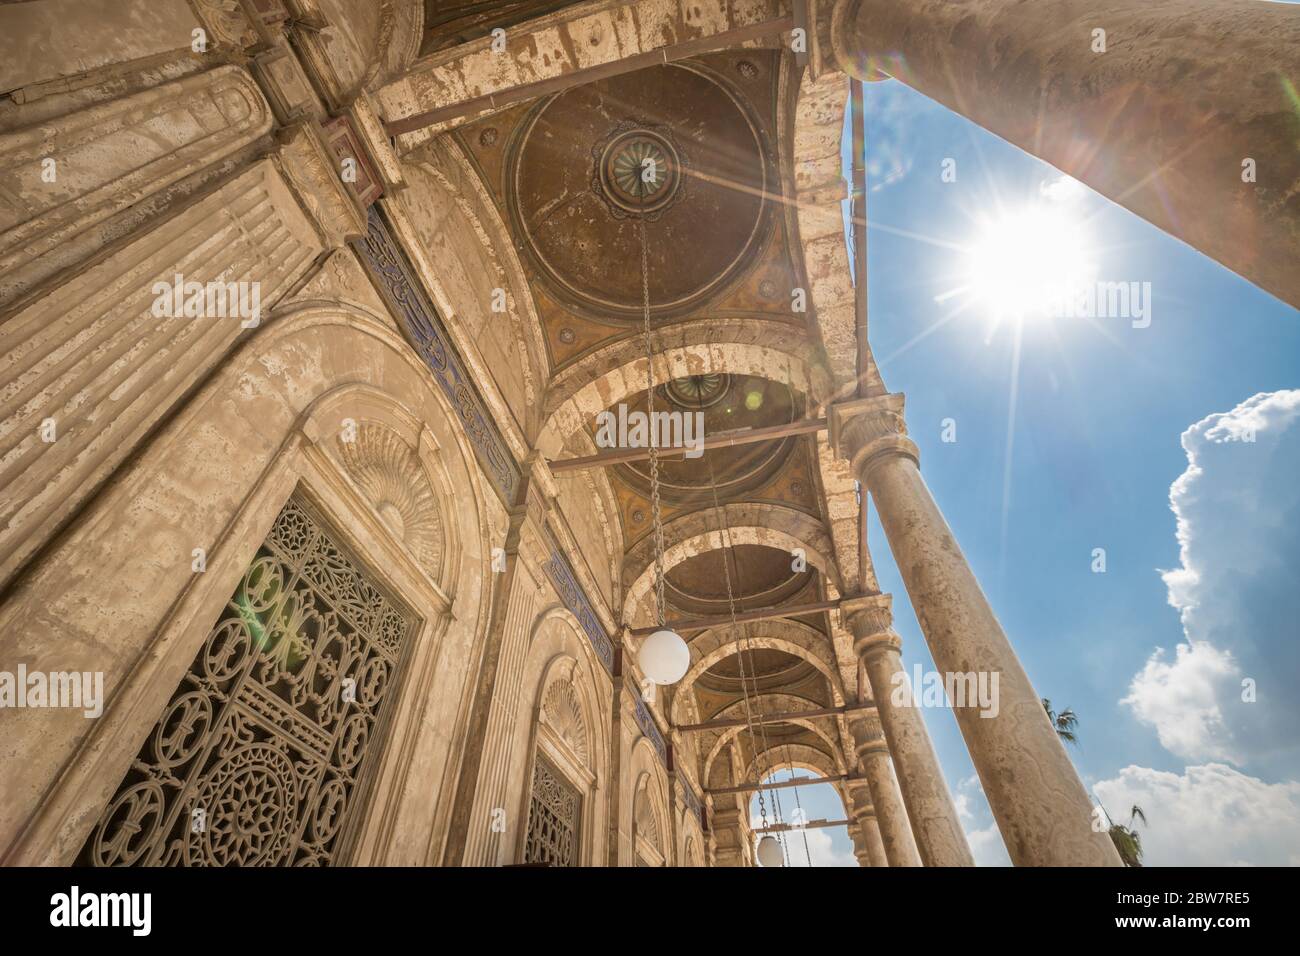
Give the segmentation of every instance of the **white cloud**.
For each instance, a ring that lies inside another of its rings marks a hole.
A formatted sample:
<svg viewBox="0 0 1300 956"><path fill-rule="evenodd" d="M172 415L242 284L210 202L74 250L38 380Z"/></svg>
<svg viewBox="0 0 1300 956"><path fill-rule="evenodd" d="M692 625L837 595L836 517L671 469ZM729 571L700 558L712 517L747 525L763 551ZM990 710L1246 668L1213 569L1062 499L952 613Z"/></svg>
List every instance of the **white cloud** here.
<svg viewBox="0 0 1300 956"><path fill-rule="evenodd" d="M1170 488L1170 505L1176 516L1181 567L1162 573L1170 604L1179 611L1187 641L1177 646L1173 660L1159 647L1133 679L1124 701L1142 722L1154 727L1164 748L1189 760L1228 760L1238 765L1261 764L1292 774L1297 770L1295 728L1300 722L1300 706L1281 678L1300 673L1300 589L1297 585L1300 548L1300 389L1258 394L1229 412L1209 415L1181 435L1189 466ZM1247 678L1257 683L1257 701L1244 701L1242 681Z"/></svg>
<svg viewBox="0 0 1300 956"><path fill-rule="evenodd" d="M987 799L977 776L973 775L960 783L954 792L954 802L975 862L977 866L1010 866L1011 862L1004 843L992 815Z"/></svg>
<svg viewBox="0 0 1300 956"><path fill-rule="evenodd" d="M1063 174L1055 179L1042 181L1039 186L1040 194L1049 201L1059 203L1072 203L1087 195L1087 189L1078 181L1067 175Z"/></svg>
<svg viewBox="0 0 1300 956"><path fill-rule="evenodd" d="M793 866L806 866L809 857L813 867L855 867L859 865L851 849L846 850L835 846L830 833L827 829L806 829L802 836L795 834L788 835L787 841ZM808 856L804 855L802 841L804 835L808 842Z"/></svg>
<svg viewBox="0 0 1300 956"><path fill-rule="evenodd" d="M1135 824L1144 850L1143 865L1178 866L1300 865L1300 782L1269 784L1222 764L1211 764L1187 767L1182 775L1135 766L1125 767L1116 778L1094 784L1094 793L1117 822L1128 824L1130 808L1135 804L1143 809L1149 825Z"/></svg>

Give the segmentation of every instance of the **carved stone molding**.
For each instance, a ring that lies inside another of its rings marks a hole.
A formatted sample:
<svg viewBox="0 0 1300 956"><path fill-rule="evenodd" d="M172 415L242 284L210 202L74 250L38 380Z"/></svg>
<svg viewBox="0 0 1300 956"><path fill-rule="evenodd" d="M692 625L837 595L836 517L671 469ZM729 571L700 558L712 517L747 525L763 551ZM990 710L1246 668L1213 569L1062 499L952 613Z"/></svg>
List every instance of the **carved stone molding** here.
<svg viewBox="0 0 1300 956"><path fill-rule="evenodd" d="M222 359L247 321L239 315L177 316L154 315L158 284L170 288L178 272L187 283L240 282L258 286L263 317L304 277L323 250L318 237L272 162L264 159L8 319L0 327L0 435L0 483L7 492L0 500L0 580L6 579L135 447L195 381ZM48 419L55 425L57 441L42 441L42 424Z"/></svg>
<svg viewBox="0 0 1300 956"><path fill-rule="evenodd" d="M874 753L889 753L889 748L883 730L878 712L873 710L856 714L849 720L851 732L854 738L856 752L859 758Z"/></svg>
<svg viewBox="0 0 1300 956"><path fill-rule="evenodd" d="M373 422L359 424L354 439L347 442L341 434L336 440L336 447L346 470L388 528L403 542L414 557L436 580L439 576L444 548L443 520L437 496L428 479L416 451L389 427Z"/></svg>
<svg viewBox="0 0 1300 956"><path fill-rule="evenodd" d="M569 678L565 677L553 681L546 691L543 699L542 716L546 723L564 742L584 767L590 766L590 748L587 729L577 689Z"/></svg>
<svg viewBox="0 0 1300 956"><path fill-rule="evenodd" d="M251 66L280 123L287 124L305 117L324 118L324 110L298 60L285 44L277 45L253 57Z"/></svg>
<svg viewBox="0 0 1300 956"><path fill-rule="evenodd" d="M372 162L348 116L344 113L329 120L322 127L329 148L334 156L336 168L342 169L350 165L351 175L343 178L344 186L362 209L367 208L383 194L383 185L376 173Z"/></svg>
<svg viewBox="0 0 1300 956"><path fill-rule="evenodd" d="M829 440L837 456L849 459L854 472L862 483L869 488L871 470L881 459L893 455L909 458L915 463L919 463L919 451L908 435L904 417L904 397L900 392L881 396L840 403L831 406L829 410Z"/></svg>
<svg viewBox="0 0 1300 956"><path fill-rule="evenodd" d="M648 777L647 784L637 792L634 802L634 823L636 835L639 839L643 839L662 854L662 847L659 823L648 790Z"/></svg>
<svg viewBox="0 0 1300 956"><path fill-rule="evenodd" d="M424 362L457 411L478 459L503 503L509 506L516 501L522 476L518 466L461 359L454 351L442 322L404 252L396 242L385 219L375 206L369 212L365 239L356 242L353 246L402 326L403 333Z"/></svg>
<svg viewBox="0 0 1300 956"><path fill-rule="evenodd" d="M241 50L259 42L260 35L248 18L239 0L189 0L198 18L211 37L220 45Z"/></svg>
<svg viewBox="0 0 1300 956"><path fill-rule="evenodd" d="M0 210L0 303L12 302L36 285L101 249L109 236L108 221L259 139L271 129L273 116L251 75L236 66L224 66L89 107L0 136L0 163L8 172ZM54 172L53 182L47 182L46 170Z"/></svg>
<svg viewBox="0 0 1300 956"><path fill-rule="evenodd" d="M854 635L854 650L860 656L866 656L874 648L885 649L889 647L898 648L900 640L892 630L892 596L887 594L878 594L847 599L841 602L840 611L843 619Z"/></svg>
<svg viewBox="0 0 1300 956"><path fill-rule="evenodd" d="M327 245L337 247L366 233L366 217L362 208L340 178L340 167L332 150L326 141L318 125L311 121L301 121L278 132L281 145L279 161L304 207L308 210Z"/></svg>

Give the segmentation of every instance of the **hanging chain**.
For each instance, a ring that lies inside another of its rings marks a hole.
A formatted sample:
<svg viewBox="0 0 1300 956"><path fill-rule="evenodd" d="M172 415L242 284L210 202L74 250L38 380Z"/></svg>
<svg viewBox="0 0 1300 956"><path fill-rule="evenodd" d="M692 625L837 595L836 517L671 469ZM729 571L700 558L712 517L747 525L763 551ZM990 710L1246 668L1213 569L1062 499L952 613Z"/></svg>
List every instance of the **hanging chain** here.
<svg viewBox="0 0 1300 956"><path fill-rule="evenodd" d="M648 450L650 464L652 517L655 551L655 600L658 625L662 628L666 620L663 558L664 542L660 504L657 435L654 413L654 385L648 262L648 244L644 206L645 198L644 168L639 180L642 204L639 216L643 310L643 332L646 360L647 406L650 437Z"/></svg>
<svg viewBox="0 0 1300 956"><path fill-rule="evenodd" d="M800 818L800 827L807 864L810 869L812 865L806 832L807 828L807 821L802 819L803 810L797 784L793 789ZM786 748L787 762L790 768L791 778L795 779L795 768L792 757L790 745L787 741Z"/></svg>
<svg viewBox="0 0 1300 956"><path fill-rule="evenodd" d="M738 630L741 637L737 640L740 647L737 658L748 732L755 755L753 777L759 802L762 830L768 827L766 805L758 767L758 755L767 750L766 732L761 722L756 733L748 687L749 679L746 673L745 662L746 650L750 648L748 625L740 626L737 621L736 606L731 577L731 568L728 555L734 560L733 543L722 513L717 492L717 483L712 461L706 455L714 508L718 521L729 612L733 632ZM772 790L773 806L777 822L782 821L778 795ZM756 674L754 678L754 693L759 693ZM782 835L778 830L778 837L784 850ZM737 581L739 585L739 567L737 563L736 567ZM763 742L760 752L758 740L761 735Z"/></svg>

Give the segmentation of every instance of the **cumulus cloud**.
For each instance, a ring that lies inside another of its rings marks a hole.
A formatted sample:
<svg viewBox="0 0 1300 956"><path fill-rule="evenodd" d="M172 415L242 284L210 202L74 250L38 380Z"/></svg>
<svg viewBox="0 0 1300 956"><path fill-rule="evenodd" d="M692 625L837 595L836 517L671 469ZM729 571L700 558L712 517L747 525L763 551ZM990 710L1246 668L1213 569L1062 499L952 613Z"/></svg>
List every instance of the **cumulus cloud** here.
<svg viewBox="0 0 1300 956"><path fill-rule="evenodd" d="M1127 824L1131 807L1136 804L1143 810L1149 824L1134 823L1144 849L1143 865L1180 866L1300 865L1300 782L1270 784L1219 763L1188 767L1180 774L1133 766L1125 767L1116 778L1096 783L1092 790L1116 822Z"/></svg>
<svg viewBox="0 0 1300 956"><path fill-rule="evenodd" d="M1300 389L1258 394L1229 412L1213 414L1191 426L1181 437L1189 465L1171 487L1170 503L1177 520L1180 566L1162 573L1170 604L1179 611L1186 639L1171 654L1159 647L1133 679L1124 702L1142 722L1154 727L1164 748L1185 759L1226 761L1293 773L1297 769L1295 727L1300 725L1300 706L1283 681L1300 673L1300 589L1297 585L1300 547Z"/></svg>
<svg viewBox="0 0 1300 956"><path fill-rule="evenodd" d="M1011 861L1000 833L994 821L987 799L977 776L973 775L960 783L954 792L954 802L976 865L981 866L1011 866Z"/></svg>

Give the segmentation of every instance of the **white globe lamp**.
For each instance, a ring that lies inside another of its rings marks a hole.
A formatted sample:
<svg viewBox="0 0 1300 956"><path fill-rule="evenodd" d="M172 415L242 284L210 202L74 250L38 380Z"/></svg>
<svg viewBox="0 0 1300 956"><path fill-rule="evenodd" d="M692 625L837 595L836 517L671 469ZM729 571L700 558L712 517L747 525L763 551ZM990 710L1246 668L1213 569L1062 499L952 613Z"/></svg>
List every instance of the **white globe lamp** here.
<svg viewBox="0 0 1300 956"><path fill-rule="evenodd" d="M784 855L780 845L776 838L770 835L765 835L760 840L757 847L757 857L764 868L777 868L784 865Z"/></svg>
<svg viewBox="0 0 1300 956"><path fill-rule="evenodd" d="M684 676L689 668L690 656L688 645L676 632L665 628L654 632L645 638L638 651L638 665L647 678L656 684L663 685L675 684Z"/></svg>

